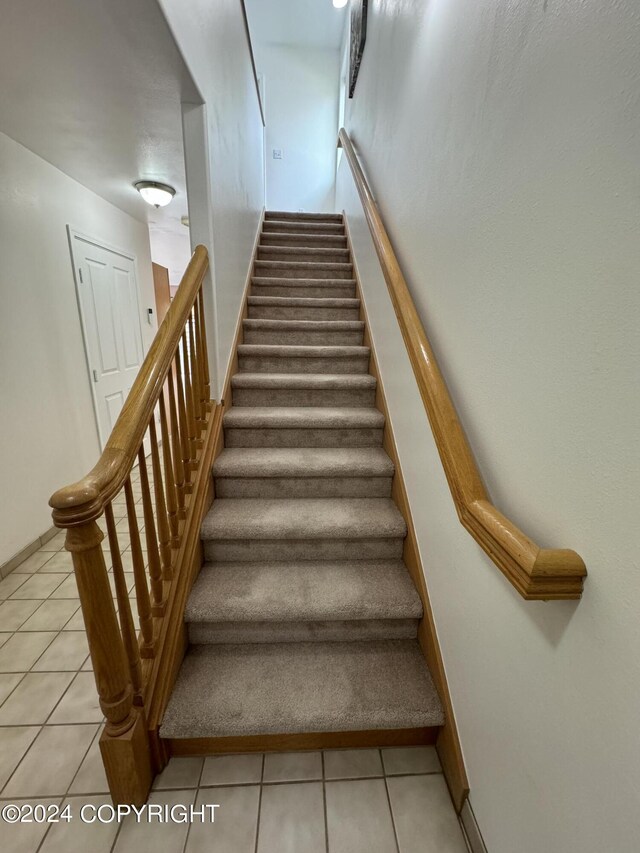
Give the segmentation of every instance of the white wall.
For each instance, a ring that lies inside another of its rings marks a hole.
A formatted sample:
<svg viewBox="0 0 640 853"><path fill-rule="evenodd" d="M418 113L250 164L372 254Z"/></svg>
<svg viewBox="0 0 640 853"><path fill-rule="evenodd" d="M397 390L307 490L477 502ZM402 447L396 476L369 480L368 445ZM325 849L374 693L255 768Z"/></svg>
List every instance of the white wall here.
<svg viewBox="0 0 640 853"><path fill-rule="evenodd" d="M268 209L315 212L330 212L334 210L340 60L338 51L308 46L262 45L258 42L255 47L257 68L264 74L265 84L267 205ZM273 159L273 148L282 150L282 160Z"/></svg>
<svg viewBox="0 0 640 853"><path fill-rule="evenodd" d="M110 204L5 135L0 133L0 349L0 477L0 563L4 563L52 525L48 500L53 491L85 475L98 459L99 448L66 228L69 223L91 236L136 255L142 315L148 306L155 307L147 226ZM143 318L144 345L148 347L155 331Z"/></svg>
<svg viewBox="0 0 640 853"><path fill-rule="evenodd" d="M190 225L192 241L206 243L212 257L214 292L208 303L208 332L217 324L218 389L222 383L228 364L243 291L264 198L262 159L262 125L240 0L192 0L187 11L182 0L158 0L192 76L205 101L209 181L208 212L201 206L195 207L196 192L189 185ZM189 183L189 152L186 145L187 179ZM215 375L212 379L212 394L216 388Z"/></svg>
<svg viewBox="0 0 640 853"><path fill-rule="evenodd" d="M175 286L179 285L191 256L191 249L189 229L181 225L182 231L176 231L173 227L149 226L149 235L152 261L168 269L170 285Z"/></svg>
<svg viewBox="0 0 640 853"><path fill-rule="evenodd" d="M435 0L371 0L366 49L347 125L356 141L413 294L495 503L542 545L575 548L585 559L589 573L582 602L524 602L459 524L344 158L339 169L338 206L347 208L382 373L416 525L471 784L471 801L490 853L636 853L640 848L640 577L638 558L640 299L640 179L640 8L635 0L602 3Z"/></svg>

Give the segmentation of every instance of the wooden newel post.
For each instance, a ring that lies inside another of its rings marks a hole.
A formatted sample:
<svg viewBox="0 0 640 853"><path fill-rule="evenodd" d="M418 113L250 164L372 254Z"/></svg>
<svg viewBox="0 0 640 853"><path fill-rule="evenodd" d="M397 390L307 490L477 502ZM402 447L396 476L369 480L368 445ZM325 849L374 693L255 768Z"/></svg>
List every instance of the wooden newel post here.
<svg viewBox="0 0 640 853"><path fill-rule="evenodd" d="M100 704L106 719L106 725L100 741L100 746L113 803L142 805L146 801L153 778L147 728L144 710L133 704L133 690L124 647L110 588L107 570L101 545L104 535L94 519L80 520L67 527L66 548L71 552ZM59 527L66 527L69 522L64 515L73 515L80 510L78 506L70 508L69 493L63 490L52 497L51 503L54 507L54 519Z"/></svg>

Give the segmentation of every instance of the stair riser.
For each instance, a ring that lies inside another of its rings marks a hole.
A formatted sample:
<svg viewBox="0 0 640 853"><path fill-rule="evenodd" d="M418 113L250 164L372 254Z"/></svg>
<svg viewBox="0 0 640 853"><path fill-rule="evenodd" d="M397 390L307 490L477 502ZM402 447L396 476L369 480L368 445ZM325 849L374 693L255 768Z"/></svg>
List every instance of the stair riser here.
<svg viewBox="0 0 640 853"><path fill-rule="evenodd" d="M197 645L211 645L223 643L255 643L327 641L358 641L396 639L414 639L417 635L418 620L409 619L387 620L378 620L323 621L315 622L263 622L189 623L188 628L190 643Z"/></svg>
<svg viewBox="0 0 640 853"><path fill-rule="evenodd" d="M248 318L253 319L302 320L321 321L325 320L346 321L358 320L360 312L359 307L351 308L328 307L324 308L299 306L248 305Z"/></svg>
<svg viewBox="0 0 640 853"><path fill-rule="evenodd" d="M236 388L232 393L234 406L241 407L257 406L262 407L348 407L352 408L371 407L375 406L375 389L312 389Z"/></svg>
<svg viewBox="0 0 640 853"><path fill-rule="evenodd" d="M349 250L336 248L316 249L298 246L293 247L273 246L258 246L258 260L306 262L319 263L349 263Z"/></svg>
<svg viewBox="0 0 640 853"><path fill-rule="evenodd" d="M284 428L264 429L250 429L226 428L224 432L225 438L225 446L230 447L376 447L382 446L383 432L382 428L325 429L288 429Z"/></svg>
<svg viewBox="0 0 640 853"><path fill-rule="evenodd" d="M334 283L323 285L298 284L293 280L284 284L276 281L272 284L252 283L251 295L267 297L302 298L355 298L355 284L350 281L343 284Z"/></svg>
<svg viewBox="0 0 640 853"><path fill-rule="evenodd" d="M260 241L262 245L279 246L302 247L315 247L336 248L343 249L347 247L347 241L345 237L339 235L321 234L295 234L291 233L263 232Z"/></svg>
<svg viewBox="0 0 640 853"><path fill-rule="evenodd" d="M273 345L347 346L351 345L361 346L363 342L363 329L333 330L329 329L311 330L305 330L301 328L288 330L282 328L264 329L244 328L244 344Z"/></svg>
<svg viewBox="0 0 640 853"><path fill-rule="evenodd" d="M351 264L320 265L304 262L292 262L293 266L286 262L261 261L257 260L254 265L254 275L260 277L296 279L328 280L353 279L353 271Z"/></svg>
<svg viewBox="0 0 640 853"><path fill-rule="evenodd" d="M335 234L344 236L344 225L340 222L312 221L302 221L286 220L286 229L290 232L300 232L323 233ZM285 220L270 220L266 219L263 224L263 232L282 232Z"/></svg>
<svg viewBox="0 0 640 853"><path fill-rule="evenodd" d="M391 497L392 477L335 477L331 478L313 477L282 477L249 478L215 477L215 495L220 498L317 498L340 497Z"/></svg>
<svg viewBox="0 0 640 853"><path fill-rule="evenodd" d="M333 357L314 357L239 355L239 369L243 371L258 373L337 374L362 374L368 372L369 356Z"/></svg>
<svg viewBox="0 0 640 853"><path fill-rule="evenodd" d="M384 560L401 558L403 547L403 538L376 538L374 539L348 539L296 540L274 539L262 540L254 539L232 540L204 540L205 559L212 561L253 561L283 562L299 560L346 560L369 559Z"/></svg>

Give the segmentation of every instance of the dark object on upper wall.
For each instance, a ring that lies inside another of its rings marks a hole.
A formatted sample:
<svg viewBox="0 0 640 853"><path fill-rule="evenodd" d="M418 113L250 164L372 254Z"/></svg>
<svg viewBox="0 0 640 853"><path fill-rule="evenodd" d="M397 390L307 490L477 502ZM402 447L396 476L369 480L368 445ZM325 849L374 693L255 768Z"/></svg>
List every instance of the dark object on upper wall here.
<svg viewBox="0 0 640 853"><path fill-rule="evenodd" d="M349 98L353 97L366 39L367 16L368 0L351 0L350 39L350 68L349 91Z"/></svg>

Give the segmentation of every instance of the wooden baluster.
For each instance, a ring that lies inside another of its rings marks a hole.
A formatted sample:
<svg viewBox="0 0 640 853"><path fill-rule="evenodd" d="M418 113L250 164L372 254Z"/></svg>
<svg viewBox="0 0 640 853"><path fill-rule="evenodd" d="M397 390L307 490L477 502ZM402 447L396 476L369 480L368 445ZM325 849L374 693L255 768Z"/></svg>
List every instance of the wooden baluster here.
<svg viewBox="0 0 640 853"><path fill-rule="evenodd" d="M198 364L198 356L195 345L195 305L188 318L186 328L189 354L190 372L194 414L196 447L202 447L202 441L200 437L204 428L204 422L203 418L200 379L200 374Z"/></svg>
<svg viewBox="0 0 640 853"><path fill-rule="evenodd" d="M146 800L152 781L151 757L144 715L133 705L133 688L128 672L127 662L108 580L108 576L101 544L105 535L94 520L68 528L65 547L71 552L101 710L106 718L105 728L100 741L100 747L110 790L116 804L134 804L141 806Z"/></svg>
<svg viewBox="0 0 640 853"><path fill-rule="evenodd" d="M159 398L161 434L167 509L170 539L170 548L177 549L179 545L179 532L177 506L177 490L174 476L172 459L164 396L164 391Z"/></svg>
<svg viewBox="0 0 640 853"><path fill-rule="evenodd" d="M198 298L194 303L194 329L200 392L200 409L202 421L202 428L206 428L207 414L208 409L205 385L204 364L204 359L202 335L202 327L200 315L200 303Z"/></svg>
<svg viewBox="0 0 640 853"><path fill-rule="evenodd" d="M191 366L189 363L187 328L186 326L181 339L182 346L183 362L185 369L184 373L185 391L185 395L187 411L187 421L189 440L189 460L190 470L193 471L195 467L195 461L197 453L197 438L194 393L191 372Z"/></svg>
<svg viewBox="0 0 640 853"><path fill-rule="evenodd" d="M159 546L162 569L162 577L164 581L170 581L173 575L169 525L168 520L161 466L157 440L157 436L154 413L149 424L154 491Z"/></svg>
<svg viewBox="0 0 640 853"><path fill-rule="evenodd" d="M145 530L145 536L147 547L149 575L150 579L152 606L151 610L153 616L163 616L165 609L165 601L161 567L156 530L145 456L144 451L144 446L141 446L138 453L138 461L140 473L140 479Z"/></svg>
<svg viewBox="0 0 640 853"><path fill-rule="evenodd" d="M186 515L185 508L185 478L181 436L182 427L179 422L178 409L176 401L176 386L174 386L174 377L177 372L177 365L173 362L167 375L169 391L169 411L171 422L171 435L172 455L178 507L177 512L179 519L184 519Z"/></svg>
<svg viewBox="0 0 640 853"><path fill-rule="evenodd" d="M204 387L206 404L208 409L210 400L210 381L208 359L208 354L206 334L206 325L204 313L204 300L202 286L198 293L199 318L200 324L200 334L202 345L202 357L201 361L203 370Z"/></svg>
<svg viewBox="0 0 640 853"><path fill-rule="evenodd" d="M142 671L138 643L131 611L130 603L118 541L116 527L111 502L105 506L105 513L112 564L121 633L133 688L134 703L143 706L142 689Z"/></svg>
<svg viewBox="0 0 640 853"><path fill-rule="evenodd" d="M187 409L186 405L182 366L182 360L180 342L179 342L176 352L175 364L176 368L175 376L177 389L177 401L180 424L180 435L184 476L184 484L185 492L190 493L191 489L190 479L191 475L190 456L190 447L189 436L187 426Z"/></svg>
<svg viewBox="0 0 640 853"><path fill-rule="evenodd" d="M149 658L154 657L155 652L153 636L153 626L150 600L143 555L141 547L133 492L130 477L124 484L131 547L135 587L136 601L142 638L142 643L140 647L140 653L143 658Z"/></svg>

